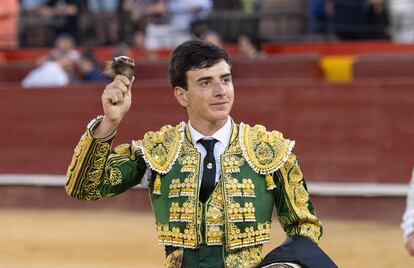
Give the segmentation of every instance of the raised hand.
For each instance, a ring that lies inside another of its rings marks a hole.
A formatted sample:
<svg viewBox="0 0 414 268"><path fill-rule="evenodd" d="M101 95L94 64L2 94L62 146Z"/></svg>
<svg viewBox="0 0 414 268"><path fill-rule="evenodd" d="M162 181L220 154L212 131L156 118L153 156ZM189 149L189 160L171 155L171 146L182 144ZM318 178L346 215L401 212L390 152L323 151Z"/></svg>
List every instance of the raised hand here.
<svg viewBox="0 0 414 268"><path fill-rule="evenodd" d="M134 76L130 81L126 76L118 74L112 82L106 86L101 98L104 113L104 117L98 128L94 131L94 135L96 138L105 137L111 134L116 129L123 118L130 108L132 95L131 90L134 79Z"/></svg>

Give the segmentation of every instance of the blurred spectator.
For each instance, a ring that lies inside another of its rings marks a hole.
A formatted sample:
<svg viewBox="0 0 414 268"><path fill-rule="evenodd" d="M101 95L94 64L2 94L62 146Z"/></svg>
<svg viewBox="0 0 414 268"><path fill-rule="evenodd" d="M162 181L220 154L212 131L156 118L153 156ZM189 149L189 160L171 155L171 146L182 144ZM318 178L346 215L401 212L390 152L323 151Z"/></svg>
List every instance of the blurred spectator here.
<svg viewBox="0 0 414 268"><path fill-rule="evenodd" d="M272 0L258 0L257 5L258 11L260 15L259 28L260 35L259 36L262 40L266 40L273 41L273 40L290 41L298 38L302 36L307 32L308 24L306 13L307 0L280 0L276 1ZM251 32L248 36L253 36Z"/></svg>
<svg viewBox="0 0 414 268"><path fill-rule="evenodd" d="M75 39L76 43L79 44L80 37L79 34L79 19L83 10L85 2L81 0L48 0L46 4L42 7L40 11L41 15L45 18L53 18L54 24L54 37L58 36L62 34L67 34L71 36Z"/></svg>
<svg viewBox="0 0 414 268"><path fill-rule="evenodd" d="M145 44L146 49L152 50L175 47L183 42L191 39L192 37L190 32L191 24L197 21L205 19L212 7L210 0L169 0L168 2L160 1L151 8L160 12L157 14L162 14L164 19L161 24L149 19L146 29Z"/></svg>
<svg viewBox="0 0 414 268"><path fill-rule="evenodd" d="M311 33L318 34L328 34L330 31L331 22L330 19L332 16L332 2L329 0L308 0L309 12L309 29Z"/></svg>
<svg viewBox="0 0 414 268"><path fill-rule="evenodd" d="M47 1L48 0L20 0L21 4L21 8L24 9L28 10L32 9L36 9L44 5Z"/></svg>
<svg viewBox="0 0 414 268"><path fill-rule="evenodd" d="M174 47L186 40L191 39L190 28L192 23L199 21L204 20L211 8L211 4L210 0L170 0L166 1L162 0L124 0L122 7L123 11L129 16L129 23L134 26L133 38L132 38L134 46L142 46L142 40L145 48L150 51L154 50Z"/></svg>
<svg viewBox="0 0 414 268"><path fill-rule="evenodd" d="M383 38L385 33L386 15L386 11L382 0L331 0L333 4L334 15L333 16L333 23L334 31L338 38L344 40L370 39Z"/></svg>
<svg viewBox="0 0 414 268"><path fill-rule="evenodd" d="M369 0L368 21L371 26L371 38L374 39L387 39L389 38L388 31L389 20L387 7L386 6L384 0Z"/></svg>
<svg viewBox="0 0 414 268"><path fill-rule="evenodd" d="M166 8L159 9L157 4L158 0L121 0L119 4L119 15L120 19L119 32L119 41L132 45L142 47L144 46L143 38L145 34L145 29L148 21L154 21L154 23L162 23L166 18L165 16L166 12ZM137 41L136 39L140 40L137 44L133 44Z"/></svg>
<svg viewBox="0 0 414 268"><path fill-rule="evenodd" d="M409 254L409 255L414 256L414 168L413 170L411 180L408 191L408 194L406 200L406 208L403 217L401 225L403 232L405 244L406 249Z"/></svg>
<svg viewBox="0 0 414 268"><path fill-rule="evenodd" d="M257 5L259 1L257 0L241 0L242 6L242 10L247 14L252 14L257 8L256 4Z"/></svg>
<svg viewBox="0 0 414 268"><path fill-rule="evenodd" d="M100 67L98 62L95 57L92 51L93 50L86 50L88 51L84 52L82 56L77 63L77 66L80 77L82 81L93 82L98 82L107 81L107 80Z"/></svg>
<svg viewBox="0 0 414 268"><path fill-rule="evenodd" d="M41 64L46 61L55 59L59 58L63 56L67 56L74 62L80 59L81 56L79 52L76 50L75 45L75 41L72 36L64 34L57 37L54 44L54 48L49 52L49 54L37 60L37 64Z"/></svg>
<svg viewBox="0 0 414 268"><path fill-rule="evenodd" d="M168 25L169 18L168 13L168 6L164 0L124 0L121 9L123 15L125 16L121 26L121 41L131 44L137 41L136 45L140 46L144 45L145 48L152 50L163 47L162 42L159 44L158 40L169 34L168 31L164 31L165 26Z"/></svg>
<svg viewBox="0 0 414 268"><path fill-rule="evenodd" d="M206 20L208 16L212 9L212 4L211 0L168 0L169 10L171 18L171 24L176 32L175 35L178 35L182 41L177 41L174 46L180 45L179 44L192 38L190 34L194 34L195 36L199 36L207 30L207 24Z"/></svg>
<svg viewBox="0 0 414 268"><path fill-rule="evenodd" d="M138 31L134 33L132 41L132 46L137 48L144 49L145 49L145 33L141 31Z"/></svg>
<svg viewBox="0 0 414 268"><path fill-rule="evenodd" d="M88 0L88 10L92 16L88 19L92 19L93 23L94 33L95 39L95 45L104 45L115 44L118 40L118 27L117 13L119 2L118 0Z"/></svg>
<svg viewBox="0 0 414 268"><path fill-rule="evenodd" d="M244 35L240 35L238 39L238 45L239 53L240 57L250 59L261 59L265 57L265 55L261 50L261 44L259 40L255 40L253 41L248 37Z"/></svg>
<svg viewBox="0 0 414 268"><path fill-rule="evenodd" d="M18 27L19 9L20 9L18 0L3 0L1 4L0 13L0 49L13 49L18 47Z"/></svg>
<svg viewBox="0 0 414 268"><path fill-rule="evenodd" d="M222 48L223 46L222 38L221 37L219 33L215 31L209 30L208 29L201 37L201 39L212 43L217 46Z"/></svg>
<svg viewBox="0 0 414 268"><path fill-rule="evenodd" d="M23 79L22 83L22 87L28 88L35 87L41 87L64 86L70 84L70 73L72 73L73 67L73 61L66 54L64 56L45 62L36 68L29 72L29 74Z"/></svg>
<svg viewBox="0 0 414 268"><path fill-rule="evenodd" d="M405 43L414 42L414 0L389 0L388 3L389 3L390 23L390 34L393 41L398 42Z"/></svg>
<svg viewBox="0 0 414 268"><path fill-rule="evenodd" d="M219 0L213 0L213 9L214 11L231 10L231 11L242 10L243 6L243 5L240 0L225 0L227 1Z"/></svg>
<svg viewBox="0 0 414 268"><path fill-rule="evenodd" d="M113 50L112 57L125 56L130 57L131 59L132 55L131 50L129 46L125 43L122 42L117 44L116 45Z"/></svg>
<svg viewBox="0 0 414 268"><path fill-rule="evenodd" d="M41 9L45 5L47 0L21 0L21 13L20 20L21 28L20 41L20 45L24 47L30 47L43 46L47 44L51 44L53 38L53 34L48 28L51 23L47 18L43 18L40 13Z"/></svg>

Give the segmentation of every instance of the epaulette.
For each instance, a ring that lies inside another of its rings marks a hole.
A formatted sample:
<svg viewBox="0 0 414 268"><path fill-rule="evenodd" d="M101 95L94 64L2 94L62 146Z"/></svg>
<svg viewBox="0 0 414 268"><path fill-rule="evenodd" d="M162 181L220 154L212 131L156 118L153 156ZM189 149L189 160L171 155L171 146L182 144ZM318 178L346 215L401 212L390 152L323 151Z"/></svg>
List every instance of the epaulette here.
<svg viewBox="0 0 414 268"><path fill-rule="evenodd" d="M180 123L174 127L170 125L163 126L159 131L155 132L150 131L145 134L143 140L137 143L141 150L144 159L147 164L153 170L161 174L165 174L169 172L176 160L177 160L184 137L184 131L185 123Z"/></svg>
<svg viewBox="0 0 414 268"><path fill-rule="evenodd" d="M267 175L273 173L283 166L292 152L295 142L284 138L281 132L275 131L267 131L265 127L261 125L256 125L252 127L244 123L240 123L239 138L242 151L245 158L253 170L263 175Z"/></svg>

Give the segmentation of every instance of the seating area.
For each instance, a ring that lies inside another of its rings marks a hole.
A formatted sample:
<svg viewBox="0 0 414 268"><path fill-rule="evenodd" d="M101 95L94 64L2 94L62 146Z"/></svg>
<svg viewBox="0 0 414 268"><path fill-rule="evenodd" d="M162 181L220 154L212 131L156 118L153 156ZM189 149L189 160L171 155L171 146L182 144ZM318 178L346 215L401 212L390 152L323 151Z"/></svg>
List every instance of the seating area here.
<svg viewBox="0 0 414 268"><path fill-rule="evenodd" d="M349 81L353 79L368 78L412 78L414 71L414 45L408 44L394 44L390 42L377 41L375 42L347 42L323 44L287 44L267 43L263 44L262 49L266 55L263 59L249 59L240 57L237 46L228 43L223 47L231 54L234 65L233 74L235 78L252 79L291 79L334 80L331 76L339 73L340 79L335 80ZM35 66L35 60L47 54L50 49L46 48L32 48L30 49L12 50L0 52L0 82L6 82L19 83ZM131 49L131 55L136 61L136 79L143 80L166 79L167 75L168 56L172 50L162 50L156 51L157 58L147 58L144 51L137 49ZM112 57L115 48L109 47L96 47L92 51L101 64ZM335 60L344 56L349 57L348 61ZM341 72L346 72L350 75L341 75ZM329 65L324 64L329 61Z"/></svg>

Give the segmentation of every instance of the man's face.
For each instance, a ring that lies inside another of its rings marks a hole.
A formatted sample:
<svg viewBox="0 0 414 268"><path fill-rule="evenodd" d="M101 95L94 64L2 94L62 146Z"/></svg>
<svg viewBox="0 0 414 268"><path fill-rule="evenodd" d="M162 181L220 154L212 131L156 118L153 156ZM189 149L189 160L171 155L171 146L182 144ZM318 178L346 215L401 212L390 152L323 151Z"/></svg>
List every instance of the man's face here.
<svg viewBox="0 0 414 268"><path fill-rule="evenodd" d="M175 94L177 99L182 106L186 107L190 121L194 124L208 124L219 125L227 120L233 104L234 96L234 91L231 74L231 68L224 60L208 68L196 70L191 70L187 72L187 81L188 89L186 90L179 87L175 87Z"/></svg>

